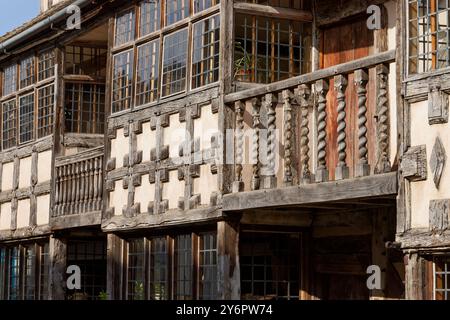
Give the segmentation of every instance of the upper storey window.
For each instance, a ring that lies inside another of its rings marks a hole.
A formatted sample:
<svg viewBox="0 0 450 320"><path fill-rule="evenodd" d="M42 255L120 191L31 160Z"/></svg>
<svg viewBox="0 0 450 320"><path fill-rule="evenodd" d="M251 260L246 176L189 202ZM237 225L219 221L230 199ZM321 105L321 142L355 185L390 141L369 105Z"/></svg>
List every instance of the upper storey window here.
<svg viewBox="0 0 450 320"><path fill-rule="evenodd" d="M118 15L116 19L115 36L115 46L119 46L130 42L134 40L135 36L135 13L134 8Z"/></svg>
<svg viewBox="0 0 450 320"><path fill-rule="evenodd" d="M3 96L6 96L13 93L17 90L17 68L16 64L12 64L4 69L4 75L3 80L4 78L3 85Z"/></svg>
<svg viewBox="0 0 450 320"><path fill-rule="evenodd" d="M181 20L189 16L189 1L191 0L166 0L166 25L169 25Z"/></svg>
<svg viewBox="0 0 450 320"><path fill-rule="evenodd" d="M288 20L246 15L242 14L237 14L235 19L236 23L235 30L235 80L248 82L267 83L278 81L310 72L311 30L311 25L308 23L304 23Z"/></svg>
<svg viewBox="0 0 450 320"><path fill-rule="evenodd" d="M194 0L194 13L200 12L207 9L220 3L220 0Z"/></svg>
<svg viewBox="0 0 450 320"><path fill-rule="evenodd" d="M163 80L162 87L162 95L165 96L183 91L186 86L186 75L188 39L188 30L185 29L165 37L164 42L164 49L163 72L162 76Z"/></svg>
<svg viewBox="0 0 450 320"><path fill-rule="evenodd" d="M35 80L35 61L34 56L31 56L27 58L22 60L20 64L20 87L21 89L29 86L33 84Z"/></svg>
<svg viewBox="0 0 450 320"><path fill-rule="evenodd" d="M238 0L235 2L242 2L251 3L276 7L288 8L297 9L302 9L307 10L311 9L310 0Z"/></svg>
<svg viewBox="0 0 450 320"><path fill-rule="evenodd" d="M446 0L408 0L408 4L409 8L408 13L408 66L410 74L425 72L450 66L450 59L449 55L450 47L450 27L449 23L450 15L450 3Z"/></svg>
<svg viewBox="0 0 450 320"><path fill-rule="evenodd" d="M150 0L146 0L140 3L140 14L139 35L140 37L144 36L160 29L160 13L161 9L159 0L155 0L151 1Z"/></svg>

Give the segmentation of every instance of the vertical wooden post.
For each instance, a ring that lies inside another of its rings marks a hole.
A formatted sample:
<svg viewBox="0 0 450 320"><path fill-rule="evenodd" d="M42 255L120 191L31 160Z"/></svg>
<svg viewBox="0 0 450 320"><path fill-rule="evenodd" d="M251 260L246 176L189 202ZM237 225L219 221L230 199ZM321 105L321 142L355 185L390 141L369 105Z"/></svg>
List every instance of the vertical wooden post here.
<svg viewBox="0 0 450 320"><path fill-rule="evenodd" d="M309 136L310 131L309 128L309 117L310 97L311 93L310 86L305 84L299 86L298 92L298 96L301 110L301 128L300 132L301 138L300 137L301 165L301 178L300 180L302 184L307 184L311 183L311 174L309 166L310 157Z"/></svg>
<svg viewBox="0 0 450 320"><path fill-rule="evenodd" d="M328 80L323 79L319 80L315 83L315 89L317 93L317 136L317 158L316 181L319 183L328 181L329 177L329 173L327 168L326 151L326 145L327 147L326 138L327 138L326 125L327 111L326 113L327 98L327 94L329 90L329 85Z"/></svg>
<svg viewBox="0 0 450 320"><path fill-rule="evenodd" d="M217 236L218 246L218 273L219 293L218 298L221 300L240 300L240 275L239 252L239 221L218 221L218 232Z"/></svg>
<svg viewBox="0 0 450 320"><path fill-rule="evenodd" d="M118 300L122 299L121 291L122 285L122 260L123 254L122 241L117 235L113 234L108 234L107 237L107 288L108 298L111 300Z"/></svg>
<svg viewBox="0 0 450 320"><path fill-rule="evenodd" d="M376 114L377 120L377 142L378 146L377 151L377 161L375 171L377 173L385 173L390 171L389 148L389 111L388 88L388 80L389 68L385 65L379 65L377 68L377 110Z"/></svg>
<svg viewBox="0 0 450 320"><path fill-rule="evenodd" d="M65 241L56 237L52 235L49 242L49 251L51 264L50 285L50 296L52 300L65 300L65 291L66 285L65 281L66 277L67 245Z"/></svg>
<svg viewBox="0 0 450 320"><path fill-rule="evenodd" d="M253 168L252 179L252 190L258 190L260 187L260 116L261 102L260 98L253 98L252 101L253 132L252 151L252 164Z"/></svg>
<svg viewBox="0 0 450 320"><path fill-rule="evenodd" d="M425 271L423 258L416 253L410 253L405 256L405 298L408 300L420 300L424 299L424 289L423 291L425 285L424 280L424 271Z"/></svg>
<svg viewBox="0 0 450 320"><path fill-rule="evenodd" d="M369 78L368 74L366 70L356 70L354 76L354 82L357 87L358 103L358 148L359 158L358 163L356 169L356 177L368 176L370 173L370 167L368 163L368 159L367 155L368 151L367 146L367 115L366 117L367 109L366 103L367 101L367 88L366 88Z"/></svg>
<svg viewBox="0 0 450 320"><path fill-rule="evenodd" d="M263 187L265 189L270 189L275 188L277 183L276 180L275 166L276 152L276 111L275 109L278 102L277 96L271 93L265 95L263 102L264 107L267 113L267 174L264 178Z"/></svg>
<svg viewBox="0 0 450 320"><path fill-rule="evenodd" d="M346 77L342 75L337 75L334 79L335 90L337 91L337 135L338 157L338 162L335 173L335 179L338 180L347 179L349 176L349 169L346 162L347 153L346 134L346 108L345 93L347 86L348 82Z"/></svg>
<svg viewBox="0 0 450 320"><path fill-rule="evenodd" d="M235 180L233 183L232 189L233 193L241 192L244 188L244 184L242 180L242 175L244 155L244 117L245 103L241 101L236 101L235 104L236 121L235 136L235 144L236 148L235 157Z"/></svg>
<svg viewBox="0 0 450 320"><path fill-rule="evenodd" d="M292 185L293 181L292 167L293 157L293 137L294 133L292 121L293 121L292 99L293 95L290 90L283 90L282 95L283 100L284 116L284 182L286 186Z"/></svg>

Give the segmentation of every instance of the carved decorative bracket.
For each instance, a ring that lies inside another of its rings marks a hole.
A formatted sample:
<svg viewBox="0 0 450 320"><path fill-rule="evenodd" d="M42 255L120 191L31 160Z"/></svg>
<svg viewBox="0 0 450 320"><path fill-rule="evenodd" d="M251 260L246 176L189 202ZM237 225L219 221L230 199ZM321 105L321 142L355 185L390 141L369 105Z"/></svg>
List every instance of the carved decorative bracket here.
<svg viewBox="0 0 450 320"><path fill-rule="evenodd" d="M427 166L426 145L421 145L412 147L403 155L401 163L401 168L403 177L411 181L422 181L427 179Z"/></svg>

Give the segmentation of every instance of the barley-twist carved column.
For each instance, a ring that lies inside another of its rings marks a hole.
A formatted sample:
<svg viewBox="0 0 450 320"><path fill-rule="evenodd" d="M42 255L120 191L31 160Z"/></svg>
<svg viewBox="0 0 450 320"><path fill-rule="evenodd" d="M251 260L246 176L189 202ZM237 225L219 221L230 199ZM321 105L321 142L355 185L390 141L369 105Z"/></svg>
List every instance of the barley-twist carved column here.
<svg viewBox="0 0 450 320"><path fill-rule="evenodd" d="M243 191L244 185L242 179L243 162L244 152L244 114L245 106L244 102L240 101L236 101L235 104L236 124L235 137L235 151L236 149L235 158L235 180L233 183L232 191L235 193Z"/></svg>
<svg viewBox="0 0 450 320"><path fill-rule="evenodd" d="M359 156L358 163L356 167L356 177L368 176L370 173L370 167L368 163L368 150L367 145L368 141L367 136L367 115L366 117L367 109L366 103L367 101L367 91L366 87L368 82L369 77L366 70L356 70L354 76L354 81L357 88L358 104L358 152Z"/></svg>
<svg viewBox="0 0 450 320"><path fill-rule="evenodd" d="M292 153L293 141L292 112L292 104L291 106L292 92L289 90L283 90L282 94L284 111L284 157L285 155L284 164L284 182L286 186L292 185L293 180L292 169Z"/></svg>
<svg viewBox="0 0 450 320"><path fill-rule="evenodd" d="M264 181L264 188L267 189L275 188L276 186L275 164L276 152L276 115L277 95L271 94L266 94L263 102L265 110L267 110L267 126L268 130L267 135L267 175Z"/></svg>
<svg viewBox="0 0 450 320"><path fill-rule="evenodd" d="M252 190L258 190L260 186L260 116L261 102L260 98L254 98L251 100L252 104L253 130L252 156Z"/></svg>
<svg viewBox="0 0 450 320"><path fill-rule="evenodd" d="M301 128L300 132L301 166L302 173L301 174L301 183L306 184L311 183L311 174L309 166L310 157L309 136L310 131L309 128L309 117L310 97L311 91L309 85L303 84L299 86L298 94L301 110Z"/></svg>
<svg viewBox="0 0 450 320"><path fill-rule="evenodd" d="M327 111L326 113L327 98L327 94L329 90L329 85L328 80L322 79L315 82L315 89L317 96L317 141L317 159L316 178L316 182L324 182L328 181L329 177L329 173L327 168L326 155L326 139L327 135L326 130Z"/></svg>
<svg viewBox="0 0 450 320"><path fill-rule="evenodd" d="M388 172L391 170L389 158L389 112L388 89L388 80L389 68L385 65L381 65L377 67L378 92L377 97L377 142L378 146L377 159L377 164L375 169L375 173L383 173Z"/></svg>
<svg viewBox="0 0 450 320"><path fill-rule="evenodd" d="M345 93L347 86L347 81L346 77L342 75L339 75L334 77L334 85L337 92L337 140L338 162L335 173L335 179L340 180L345 179L349 177L349 170L346 163L346 156L347 158L346 149L347 148L346 141L346 108Z"/></svg>

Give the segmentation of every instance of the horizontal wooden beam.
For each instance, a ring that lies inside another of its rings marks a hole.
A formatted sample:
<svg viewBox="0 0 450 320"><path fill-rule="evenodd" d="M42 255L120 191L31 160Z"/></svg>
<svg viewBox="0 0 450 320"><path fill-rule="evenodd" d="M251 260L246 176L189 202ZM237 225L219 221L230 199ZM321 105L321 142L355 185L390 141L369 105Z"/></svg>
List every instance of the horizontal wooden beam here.
<svg viewBox="0 0 450 320"><path fill-rule="evenodd" d="M163 214L154 215L148 214L140 214L135 217L129 218L122 216L115 216L102 222L102 231L107 232L133 230L147 228L157 228L181 225L186 225L203 223L214 222L223 218L223 213L218 207L208 207L207 208L195 209L186 211L174 210L170 210Z"/></svg>
<svg viewBox="0 0 450 320"><path fill-rule="evenodd" d="M445 231L447 232L437 234L432 232L427 228L419 228L417 229L413 229L401 235L397 235L396 241L401 244L401 249L405 250L420 251L438 251L444 248L446 249L450 248L450 231Z"/></svg>
<svg viewBox="0 0 450 320"><path fill-rule="evenodd" d="M350 62L345 63L334 66L284 80L261 86L229 94L225 96L224 101L228 104L241 100L246 100L255 97L264 95L268 93L276 93L286 89L294 88L300 84L311 83L321 79L326 79L336 76L334 75L348 74L356 71L354 70L371 68L383 63L395 62L396 50L392 50L381 53L372 55L368 57L354 60Z"/></svg>
<svg viewBox="0 0 450 320"><path fill-rule="evenodd" d="M223 211L236 211L260 208L295 206L300 206L304 204L323 203L353 199L360 199L397 194L397 172L390 173L358 178L322 183L267 190L262 190L246 192L242 192L225 195L223 199Z"/></svg>
<svg viewBox="0 0 450 320"><path fill-rule="evenodd" d="M50 224L52 231L68 229L81 227L94 226L99 226L101 223L101 211L96 211L98 212L94 212L79 214L70 215L54 217L50 218Z"/></svg>
<svg viewBox="0 0 450 320"><path fill-rule="evenodd" d="M313 22L313 17L312 12L304 10L285 8L275 7L257 4L240 2L234 3L234 8L237 13L256 15L274 18L278 18L297 21L304 22Z"/></svg>

